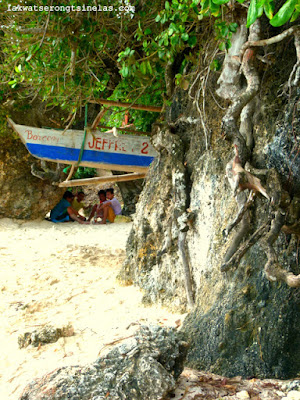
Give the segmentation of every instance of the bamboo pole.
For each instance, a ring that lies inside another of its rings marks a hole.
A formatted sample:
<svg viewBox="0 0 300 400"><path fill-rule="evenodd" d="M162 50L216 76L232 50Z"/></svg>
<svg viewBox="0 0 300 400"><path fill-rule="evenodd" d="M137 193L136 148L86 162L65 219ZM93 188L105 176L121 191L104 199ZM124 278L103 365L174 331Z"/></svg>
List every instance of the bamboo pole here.
<svg viewBox="0 0 300 400"><path fill-rule="evenodd" d="M75 165L72 165L69 173L66 179L66 181L69 181L71 178L73 174L75 167Z"/></svg>
<svg viewBox="0 0 300 400"><path fill-rule="evenodd" d="M160 113L161 111L162 113L162 107L154 106L149 106L134 104L120 102L107 100L103 99L99 99L97 100L89 100L89 103L100 104L101 104L118 107L128 108L147 111L156 112Z"/></svg>
<svg viewBox="0 0 300 400"><path fill-rule="evenodd" d="M68 187L81 186L90 185L109 182L113 182L130 181L145 178L146 174L144 173L130 173L132 174L118 175L114 175L102 177L98 177L83 179L77 179L69 181L64 181L62 182L57 186L62 187Z"/></svg>
<svg viewBox="0 0 300 400"><path fill-rule="evenodd" d="M97 127L100 121L104 115L107 111L109 109L105 108L102 108L96 117L91 127L92 130L95 130Z"/></svg>

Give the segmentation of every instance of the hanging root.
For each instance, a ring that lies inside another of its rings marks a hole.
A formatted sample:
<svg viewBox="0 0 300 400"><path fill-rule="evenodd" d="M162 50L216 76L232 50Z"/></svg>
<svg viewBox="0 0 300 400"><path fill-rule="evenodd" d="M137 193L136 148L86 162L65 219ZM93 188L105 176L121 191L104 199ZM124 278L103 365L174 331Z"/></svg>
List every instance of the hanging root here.
<svg viewBox="0 0 300 400"><path fill-rule="evenodd" d="M297 87L299 83L300 77L300 29L297 29L299 30L295 32L295 45L297 57L297 61L290 75L288 82L288 88L291 89L291 87Z"/></svg>
<svg viewBox="0 0 300 400"><path fill-rule="evenodd" d="M272 194L273 202L270 207L275 211L270 212L265 221L250 237L245 243L240 246L241 240L238 243L238 238L241 236L240 231L244 234L246 230L244 221L237 217L234 222L242 221L242 225L240 229L237 233L231 245L224 258L224 261L221 267L221 271L225 272L234 267L238 266L242 258L251 247L260 240L267 257L267 262L264 269L267 279L271 281L282 281L291 287L300 287L300 274L296 275L291 272L285 270L278 264L278 257L273 246L282 230L285 233L300 235L300 225L298 220L291 225L285 225L286 219L287 209L291 210L291 205L288 194L282 191L280 181L276 170L270 170L268 174L269 189ZM248 200L240 210L239 214L246 213ZM233 223L227 229L231 227Z"/></svg>
<svg viewBox="0 0 300 400"><path fill-rule="evenodd" d="M243 55L241 67L247 82L247 87L235 97L231 105L225 115L222 122L222 127L228 140L237 145L239 152L242 167L250 156L250 150L253 142L252 135L252 124L253 108L251 112L250 103L258 93L260 84L259 76L255 66L255 52L250 48L243 52ZM257 40L260 36L260 25L257 20L250 28L249 38L252 40ZM241 116L242 111L247 106L241 119L241 126L239 130L238 126L238 120Z"/></svg>
<svg viewBox="0 0 300 400"><path fill-rule="evenodd" d="M188 259L188 255L186 251L186 239L187 231L181 231L179 232L178 241L178 246L179 254L180 254L183 267L183 272L185 287L187 298L188 305L191 309L194 305L193 293L192 286L192 281L190 267Z"/></svg>
<svg viewBox="0 0 300 400"><path fill-rule="evenodd" d="M281 281L285 282L288 286L293 287L300 287L300 274L296 275L281 268L278 262L278 258L276 253L273 247L274 242L276 241L279 234L284 224L285 220L285 214L282 210L278 210L275 215L275 217L272 221L270 230L266 237L262 240L262 244L267 256L268 260L264 268L267 279L271 281Z"/></svg>
<svg viewBox="0 0 300 400"><path fill-rule="evenodd" d="M242 47L240 51L240 59L242 60L247 49L255 47L260 47L269 45L277 43L293 35L294 35L297 60L296 64L295 64L291 73L285 89L289 89L289 90L293 87L297 87L300 79L300 25L296 25L286 30L280 34L271 38L262 40L250 40L245 43Z"/></svg>
<svg viewBox="0 0 300 400"><path fill-rule="evenodd" d="M285 197L283 193L277 172L272 170L266 171L254 171L243 168L250 157L253 145L253 116L256 98L259 88L259 77L255 67L255 47L264 46L279 42L294 34L297 60L287 84L289 89L298 85L300 80L300 26L295 26L270 39L259 40L260 29L258 20L250 28L249 40L242 46L240 52L241 68L247 83L246 89L235 96L223 119L222 127L226 137L235 146L235 157L226 165L226 174L239 206L239 210L233 222L223 231L223 235L227 237L232 229L239 224L241 224L233 239L225 255L221 269L224 272L237 265L249 249L260 239L268 260L265 266L265 273L269 280L280 280L286 282L291 287L300 287L300 276L284 270L278 263L278 258L273 246L281 230L288 233L293 233L300 237L300 225L298 220L293 221L291 225L285 225L286 210L289 206L289 196ZM250 232L252 200L239 197L247 188L256 193L260 193L269 200L270 209L268 215L264 215L262 225L241 245L243 241ZM268 192L263 186L260 181L254 174L258 175L260 172L268 174ZM237 126L240 119L240 127Z"/></svg>
<svg viewBox="0 0 300 400"><path fill-rule="evenodd" d="M260 47L269 45L277 43L283 40L292 35L296 35L299 34L300 30L300 26L298 25L290 28L278 35L268 39L258 40L250 40L245 43L242 47L240 51L240 58L242 61L245 51L248 49L252 47Z"/></svg>
<svg viewBox="0 0 300 400"><path fill-rule="evenodd" d="M254 192L251 191L247 200L240 208L234 220L224 229L222 233L225 238L228 237L229 234L234 227L241 221L245 214L249 209L252 205L254 200Z"/></svg>
<svg viewBox="0 0 300 400"><path fill-rule="evenodd" d="M252 234L250 238L239 248L238 248L232 256L227 262L225 257L224 262L221 267L221 272L225 272L234 267L238 266L242 258L253 245L264 235L268 228L270 222L269 220L266 222Z"/></svg>

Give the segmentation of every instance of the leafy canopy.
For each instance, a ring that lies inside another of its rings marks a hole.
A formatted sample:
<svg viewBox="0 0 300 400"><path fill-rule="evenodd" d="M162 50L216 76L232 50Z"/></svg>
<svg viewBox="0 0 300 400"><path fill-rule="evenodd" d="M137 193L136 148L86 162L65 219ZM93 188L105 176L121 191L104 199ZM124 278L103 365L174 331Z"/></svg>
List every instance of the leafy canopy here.
<svg viewBox="0 0 300 400"><path fill-rule="evenodd" d="M108 6L95 6L95 0L84 1L91 9L83 11L81 2L74 0L68 0L68 9L61 9L61 1L57 0L20 0L18 4L28 8L21 11L10 7L0 0L0 33L1 37L0 48L0 100L15 96L32 99L38 95L49 107L58 106L72 113L86 103L101 97L128 102L161 105L165 91L165 77L166 65L175 61L178 54L184 54L177 71L176 82L180 84L180 79L183 69L187 62L197 62L197 52L202 51L201 39L208 28L219 43L220 50L229 49L231 36L238 26L234 19L234 9L240 3L248 4L247 24L248 28L258 18L265 14L274 27L280 26L289 21L294 22L299 16L299 0L288 0L275 12L276 3L272 0L229 1L225 0L177 0L163 1L159 0L145 1L111 0ZM134 115L142 128L144 118L154 119L134 111ZM117 120L122 118L115 115L110 118ZM54 10L49 10L50 4Z"/></svg>

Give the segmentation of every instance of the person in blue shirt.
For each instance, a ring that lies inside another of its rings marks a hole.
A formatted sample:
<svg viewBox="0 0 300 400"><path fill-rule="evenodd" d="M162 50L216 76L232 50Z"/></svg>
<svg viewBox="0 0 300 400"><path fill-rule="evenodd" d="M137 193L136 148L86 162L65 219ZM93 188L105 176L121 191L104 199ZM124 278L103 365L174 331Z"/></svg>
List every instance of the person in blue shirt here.
<svg viewBox="0 0 300 400"><path fill-rule="evenodd" d="M73 220L78 222L82 224L90 223L83 220L79 216L77 211L72 208L71 204L74 198L74 196L71 191L66 191L63 196L63 197L59 203L52 209L50 213L50 217L51 221L55 223L62 222L67 222L71 220Z"/></svg>

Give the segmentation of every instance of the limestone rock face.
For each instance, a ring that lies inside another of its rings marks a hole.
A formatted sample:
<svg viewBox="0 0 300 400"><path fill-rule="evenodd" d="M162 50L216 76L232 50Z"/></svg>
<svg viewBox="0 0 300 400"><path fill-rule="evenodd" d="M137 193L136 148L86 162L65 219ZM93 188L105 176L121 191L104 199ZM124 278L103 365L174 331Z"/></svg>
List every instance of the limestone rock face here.
<svg viewBox="0 0 300 400"><path fill-rule="evenodd" d="M221 234L237 214L238 208L225 174L226 163L233 158L233 149L220 135L218 130L212 132L210 149L206 150L204 136L196 114L191 104L176 112L176 97L170 112L170 123L158 128L153 142L160 155L150 169L141 195L131 233L127 245L127 258L119 275L120 279L139 285L145 292L144 303L158 302L172 309L188 311L186 278L182 256L179 246L180 232L186 232L185 252L191 274L192 294L195 305L185 320L183 329L189 338L190 346L187 358L187 366L229 376L234 375L284 378L296 376L300 371L299 290L289 288L285 283L267 281L264 271L267 258L259 241L246 254L239 265L225 273L220 269L226 252L236 231L232 231L227 239ZM254 127L255 145L251 162L257 168L275 168L279 174L282 187L290 193L294 212L290 209L287 221L291 218L290 224L296 224L300 217L299 207L300 157L296 157L297 141L294 133L300 129L299 120L294 111L300 98L296 95L277 118L264 114L261 122ZM299 275L297 236L280 233L274 246L278 256L278 263L287 270ZM252 209L251 233L258 229L270 213L270 203L261 196L257 196ZM264 176L259 177L268 192L273 184L271 171ZM221 127L222 114L211 105L211 113L215 118L213 126ZM192 213L193 219L187 219Z"/></svg>
<svg viewBox="0 0 300 400"><path fill-rule="evenodd" d="M36 219L43 218L61 198L65 189L59 188L46 181L37 178L32 175L30 169L32 163L39 162L30 155L20 140L8 137L1 138L0 159L0 189L1 193L0 212L0 218L5 217L21 219Z"/></svg>
<svg viewBox="0 0 300 400"><path fill-rule="evenodd" d="M186 343L182 340L183 335L178 333L173 329L167 329L159 327L142 327L134 338L112 349L106 356L98 358L92 365L68 367L61 368L30 384L26 387L20 400L63 400L67 399L78 400L98 400L108 398L114 400L124 399L137 400L157 400L166 398L167 394L175 388L175 383L183 368L183 363L186 353Z"/></svg>

